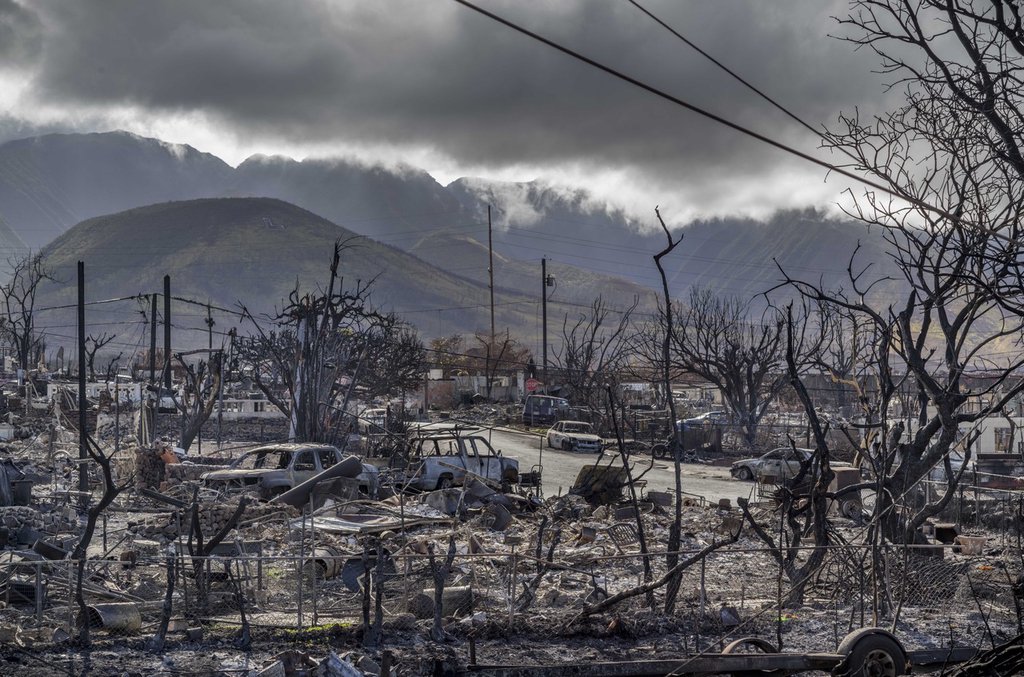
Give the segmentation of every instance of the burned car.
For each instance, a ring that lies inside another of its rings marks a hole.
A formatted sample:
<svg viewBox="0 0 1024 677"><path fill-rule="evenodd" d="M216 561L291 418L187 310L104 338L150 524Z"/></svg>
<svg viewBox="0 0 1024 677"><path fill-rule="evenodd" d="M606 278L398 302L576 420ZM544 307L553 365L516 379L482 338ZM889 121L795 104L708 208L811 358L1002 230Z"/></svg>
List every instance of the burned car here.
<svg viewBox="0 0 1024 677"><path fill-rule="evenodd" d="M506 487L519 481L519 460L502 456L500 450L495 450L486 438L479 435L464 435L456 433L417 436L411 440L406 454L392 459L398 466L397 484L407 488L424 491L447 488L462 484L467 475L473 475Z"/></svg>
<svg viewBox="0 0 1024 677"><path fill-rule="evenodd" d="M258 491L261 497L270 499L291 489L340 462L343 457L342 451L331 445L290 443L263 446L246 452L226 468L202 474L201 479L206 485L214 488ZM362 471L356 477L360 493L372 496L376 495L378 487L378 469L363 462Z"/></svg>
<svg viewBox="0 0 1024 677"><path fill-rule="evenodd" d="M777 447L757 458L749 458L734 462L729 470L733 477L740 480L752 480L759 477L766 476L774 477L778 482L784 482L793 478L799 474L803 463L810 463L814 456L814 450L805 448ZM832 468L851 467L849 463L832 461L830 464Z"/></svg>
<svg viewBox="0 0 1024 677"><path fill-rule="evenodd" d="M588 422L564 420L556 423L547 431L546 438L548 447L571 451L591 452L596 453L600 452L602 447L602 438L596 434L592 425Z"/></svg>

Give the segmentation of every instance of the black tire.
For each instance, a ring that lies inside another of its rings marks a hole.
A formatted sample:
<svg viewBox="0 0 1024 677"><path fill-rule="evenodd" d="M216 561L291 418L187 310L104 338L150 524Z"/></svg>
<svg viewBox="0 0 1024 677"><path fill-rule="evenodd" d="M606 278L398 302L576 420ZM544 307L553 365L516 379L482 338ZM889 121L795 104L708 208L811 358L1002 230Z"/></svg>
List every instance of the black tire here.
<svg viewBox="0 0 1024 677"><path fill-rule="evenodd" d="M739 480L745 481L749 481L753 480L753 473L750 468L745 466L741 466L733 473L734 477Z"/></svg>
<svg viewBox="0 0 1024 677"><path fill-rule="evenodd" d="M863 508L860 500L855 498L843 499L839 507L839 511L841 515L849 519L856 519L861 517Z"/></svg>
<svg viewBox="0 0 1024 677"><path fill-rule="evenodd" d="M844 656L840 673L851 677L896 677L907 673L906 656L902 647L896 639L887 632L874 628L863 628L847 635L839 645L837 653Z"/></svg>
<svg viewBox="0 0 1024 677"><path fill-rule="evenodd" d="M653 457L659 459L665 458L668 454L668 446L664 444L657 444L652 447L651 452Z"/></svg>
<svg viewBox="0 0 1024 677"><path fill-rule="evenodd" d="M444 475L439 478L437 485L437 490L449 489L453 487L454 483L452 477L448 475Z"/></svg>
<svg viewBox="0 0 1024 677"><path fill-rule="evenodd" d="M572 444L570 440L566 439L561 442L561 447L563 451L572 451Z"/></svg>

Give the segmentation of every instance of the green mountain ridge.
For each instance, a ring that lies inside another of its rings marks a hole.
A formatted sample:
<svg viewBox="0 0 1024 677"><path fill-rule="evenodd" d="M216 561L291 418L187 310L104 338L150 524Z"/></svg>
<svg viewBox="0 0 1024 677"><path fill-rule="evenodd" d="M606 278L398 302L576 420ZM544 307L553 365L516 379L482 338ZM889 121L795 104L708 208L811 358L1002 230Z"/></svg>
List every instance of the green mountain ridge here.
<svg viewBox="0 0 1024 677"><path fill-rule="evenodd" d="M162 291L162 276L170 273L172 294L234 311L243 305L256 315L270 313L281 307L297 283L305 290L325 285L335 240L346 242L341 258L341 270L347 285L372 283L372 301L382 309L395 311L417 326L428 337L461 332L484 331L489 327L489 288L457 272L440 269L403 251L360 236L299 207L272 198L210 198L190 201L162 203L83 221L42 250L45 261L60 282L45 284L40 291L41 308L75 304L77 261L84 261L87 302ZM495 289L495 325L529 342L535 335L540 298L527 296L507 287ZM90 305L87 314L90 327L135 327L145 306L129 301L111 305ZM47 313L42 327L74 327L74 313L67 308ZM171 314L190 317L193 328L202 325L202 309L176 302ZM174 344L200 345L206 341L202 330L188 338L176 338ZM216 320L220 332L239 319L222 312ZM567 312L569 308L553 304L551 312ZM54 344L62 337L50 331Z"/></svg>

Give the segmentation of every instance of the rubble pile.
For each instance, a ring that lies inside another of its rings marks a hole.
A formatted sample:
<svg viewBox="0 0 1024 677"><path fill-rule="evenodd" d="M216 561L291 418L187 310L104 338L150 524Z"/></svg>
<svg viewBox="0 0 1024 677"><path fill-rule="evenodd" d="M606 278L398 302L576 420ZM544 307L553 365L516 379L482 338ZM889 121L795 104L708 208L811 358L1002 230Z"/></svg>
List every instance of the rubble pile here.
<svg viewBox="0 0 1024 677"><path fill-rule="evenodd" d="M185 537L189 531L191 515L183 510L181 514L169 513L152 516L139 523L129 525L136 535L143 538L156 538L168 541L179 538L179 525ZM240 520L241 526L249 525L258 532L266 533L269 523L274 521L281 522L286 519L296 517L299 512L290 506L260 502L249 502ZM198 513L200 527L207 537L214 535L224 528L238 509L239 498L220 503L208 503L201 506Z"/></svg>
<svg viewBox="0 0 1024 677"><path fill-rule="evenodd" d="M679 526L682 561L744 529L737 539L683 568L675 610L664 612L666 585L653 589L653 605L637 587L665 576L670 564L666 551L675 518L674 495L639 489L635 506L620 491L542 497L473 475L438 490L387 496L383 501L337 491L304 504L306 511L261 499L253 487L240 518L208 559L199 557L191 521L193 502L198 506L199 528L206 543L236 515L243 488L216 490L197 481L218 459L183 462L166 447L124 449L124 469L114 476L135 479L99 520L85 567L83 590L98 647L131 662L117 671L141 674L176 671L242 674L372 675L390 663L393 674L429 674L438 663L465 667L472 649L480 663L623 661L712 650L739 636L783 637L786 650L829 652L847 630L871 618L875 602L888 605L880 617L888 625L898 607L900 636L915 647L948 647L951 617L957 619L957 642L1000 642L1016 631L1014 582L1024 591L1021 563L1012 535L989 533L981 524L941 551L906 558L896 549L879 552L884 580L872 581L864 527L838 514L831 523L833 545L799 603L780 606L788 576L733 505L684 496ZM11 534L0 568L0 628L1 653L7 645L58 656L78 630L73 566L63 558L81 534L85 515L76 510L77 450L70 436L55 434L51 474L49 439L13 444L10 456L47 479L37 486L32 506L0 507L0 528ZM111 651L111 647L146 646L162 621L170 561L175 570L165 653ZM779 514L769 498L749 508L768 534L778 535ZM248 627L251 651L241 663L242 627ZM379 642L370 642L379 606L381 618ZM95 497L102 482L94 472Z"/></svg>
<svg viewBox="0 0 1024 677"><path fill-rule="evenodd" d="M172 452L162 446L139 447L134 450L135 465L134 469L136 487L155 489L162 485L166 478L166 467L168 461L175 462Z"/></svg>

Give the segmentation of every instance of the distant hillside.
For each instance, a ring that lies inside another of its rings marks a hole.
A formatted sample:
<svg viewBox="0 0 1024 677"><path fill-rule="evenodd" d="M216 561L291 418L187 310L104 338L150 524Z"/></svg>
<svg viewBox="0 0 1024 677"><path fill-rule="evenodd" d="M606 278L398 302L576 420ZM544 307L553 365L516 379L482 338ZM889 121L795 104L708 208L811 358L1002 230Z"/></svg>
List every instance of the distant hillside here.
<svg viewBox="0 0 1024 677"><path fill-rule="evenodd" d="M370 167L341 160L305 160L300 162L284 157L253 156L238 166L224 190L226 196L275 197L301 206L360 234L404 248L418 237L444 227L463 223L467 217L461 203L427 173L411 167L394 168Z"/></svg>
<svg viewBox="0 0 1024 677"><path fill-rule="evenodd" d="M297 205L343 228L412 253L446 271L480 283L486 282L487 207L491 205L497 286L534 299L539 293L540 259L545 256L558 283L552 297L573 303L589 303L600 291L620 299L661 286L651 257L666 244L652 213L639 221L608 205L610 201L577 189L560 188L537 182L511 183L465 178L443 187L422 170L410 167L372 167L342 159L297 161L280 157L253 156L236 168L192 148L119 132L51 135L0 144L0 251L17 251L21 244L38 249L81 220L160 202L210 197L272 197ZM682 298L692 284L753 299L781 278L773 259L793 273L834 286L844 280L847 258L860 240L865 260L877 262L881 274L887 262L881 238L858 225L832 221L812 212L781 213L766 224L736 219L697 223L686 228L684 242L667 262L673 294Z"/></svg>
<svg viewBox="0 0 1024 677"><path fill-rule="evenodd" d="M43 287L39 306L48 307L75 303L76 261L85 261L87 300L93 301L161 291L164 273L172 276L172 294L233 310L242 302L254 313L269 312L281 305L297 282L307 290L326 283L333 243L340 238L350 243L342 255L341 269L347 284L373 281L372 298L378 306L402 314L428 337L489 328L489 293L486 285L429 264L412 255L359 236L294 205L268 198L222 198L158 204L87 220L71 229L44 249L44 257L60 282ZM501 288L495 293L496 325L529 342L538 335L539 280L536 294L529 296ZM129 301L88 307L90 334L107 331L140 336L140 305ZM43 322L54 343L74 335L74 315L69 309L48 312ZM180 327L202 327L203 309L176 303L172 311ZM238 318L221 313L216 320L219 331L238 325ZM551 310L559 316L571 308L553 302ZM191 345L205 343L203 331L188 339Z"/></svg>
<svg viewBox="0 0 1024 677"><path fill-rule="evenodd" d="M0 216L30 248L39 249L83 219L158 202L207 196L219 195L232 168L218 158L187 146L171 144L122 132L97 134L56 134L8 142L0 146Z"/></svg>

